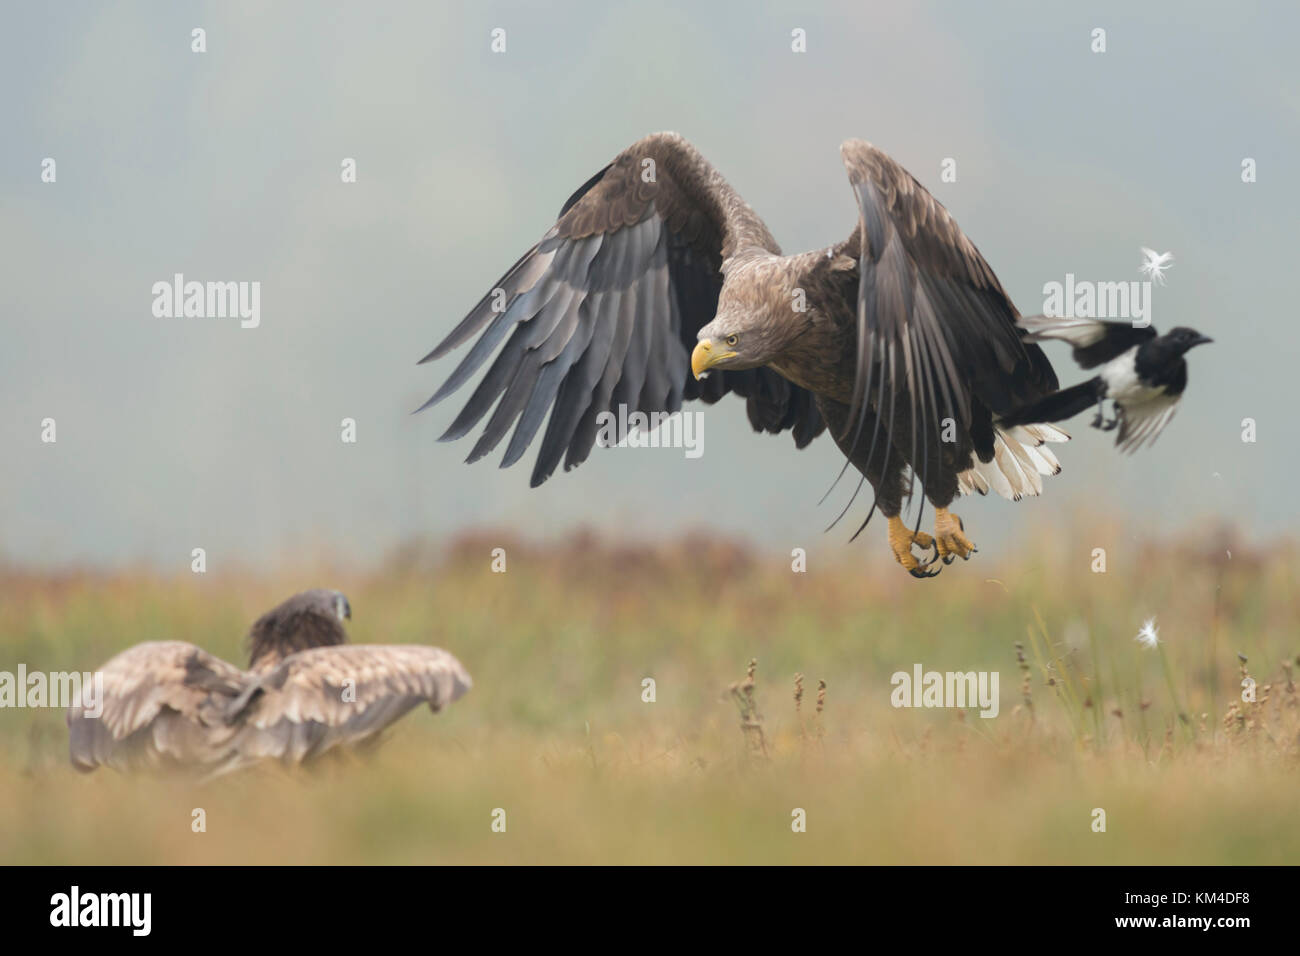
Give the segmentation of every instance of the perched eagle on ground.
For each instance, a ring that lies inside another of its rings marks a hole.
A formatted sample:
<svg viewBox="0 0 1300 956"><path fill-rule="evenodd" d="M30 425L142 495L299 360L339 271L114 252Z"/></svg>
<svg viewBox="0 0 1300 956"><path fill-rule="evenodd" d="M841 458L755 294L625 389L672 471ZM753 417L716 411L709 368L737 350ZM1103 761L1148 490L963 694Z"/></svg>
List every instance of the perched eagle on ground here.
<svg viewBox="0 0 1300 956"><path fill-rule="evenodd" d="M103 676L102 715L88 716L81 700L68 709L72 766L86 772L104 764L119 770L193 768L219 774L270 758L288 765L307 764L338 747L361 747L376 743L383 730L419 704L427 702L434 713L460 697L472 686L469 675L452 654L434 647L414 645L348 645L342 620L351 616L350 602L338 591L315 589L293 596L255 621L248 636L250 664L247 672L183 641L144 642L118 654L99 669Z"/></svg>
<svg viewBox="0 0 1300 956"><path fill-rule="evenodd" d="M1044 443L1068 439L1057 427L1034 423L1003 427L999 417L1056 391L1057 378L1045 355L1016 324L1017 311L987 263L941 204L889 156L866 142L851 139L840 147L859 216L850 237L830 247L785 257L763 222L692 145L674 133L652 135L627 148L564 203L556 223L422 362L437 359L478 336L469 352L424 407L437 403L465 384L495 351L497 357L441 440L460 439L492 412L468 460L481 459L514 427L501 467L517 462L550 414L531 478L534 487L547 479L563 458L567 470L587 459L603 414L676 412L684 400L718 401L729 390L746 399L750 423L758 431L790 432L801 449L825 429L874 490L874 504L889 521L888 541L896 560L916 577L938 573L937 559L968 558L975 548L948 507L958 494L996 492L1013 500L1040 493L1043 476L1058 473L1059 463ZM899 515L917 482L935 509L934 536L919 531L923 500L910 529ZM913 544L935 552L924 564L912 552Z"/></svg>

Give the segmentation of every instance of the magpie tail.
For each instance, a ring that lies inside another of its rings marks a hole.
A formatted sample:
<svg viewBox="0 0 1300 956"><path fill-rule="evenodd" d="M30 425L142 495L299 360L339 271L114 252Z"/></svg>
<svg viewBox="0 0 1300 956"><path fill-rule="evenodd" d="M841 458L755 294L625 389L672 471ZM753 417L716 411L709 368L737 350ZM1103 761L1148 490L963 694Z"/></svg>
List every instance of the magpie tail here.
<svg viewBox="0 0 1300 956"><path fill-rule="evenodd" d="M1097 376L1080 384L1057 391L1013 410L1008 414L999 416L999 424L1008 426L1063 421L1097 404L1105 395L1105 385L1101 377Z"/></svg>

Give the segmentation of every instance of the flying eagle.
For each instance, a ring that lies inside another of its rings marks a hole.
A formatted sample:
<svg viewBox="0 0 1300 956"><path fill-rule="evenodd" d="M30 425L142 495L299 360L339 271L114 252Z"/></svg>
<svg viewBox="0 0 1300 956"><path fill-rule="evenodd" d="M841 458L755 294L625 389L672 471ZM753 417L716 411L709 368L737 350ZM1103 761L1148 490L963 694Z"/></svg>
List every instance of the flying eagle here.
<svg viewBox="0 0 1300 956"><path fill-rule="evenodd" d="M248 635L250 668L244 671L185 641L144 642L119 653L98 670L103 676L102 715L87 715L84 698L68 709L72 766L87 773L103 765L123 770L196 767L218 775L267 758L289 765L306 764L336 748L375 745L382 730L425 701L435 713L460 697L472 686L468 673L452 654L434 647L414 645L348 645L342 620L351 616L350 602L340 592L316 588L293 596L255 621Z"/></svg>
<svg viewBox="0 0 1300 956"><path fill-rule="evenodd" d="M825 429L875 492L864 528L877 507L889 521L888 542L896 560L916 577L938 574L937 559L968 558L975 548L948 507L959 494L996 492L1012 500L1041 493L1042 477L1061 469L1045 442L1065 441L1066 433L1038 422L1004 427L999 416L1056 391L1058 379L1044 353L1016 326L1017 311L988 264L941 204L887 154L860 139L844 142L841 153L856 204L857 224L847 239L827 248L785 257L762 220L695 148L679 135L661 132L629 146L565 201L556 222L422 362L438 359L477 336L471 349L423 409L457 391L496 351L496 358L441 440L460 439L492 412L467 461L486 456L514 426L501 467L520 459L550 413L530 482L538 486L564 460L566 471L587 459L604 412L672 413L692 398L713 404L729 391L746 399L749 420L756 431L789 432L800 449ZM899 515L918 482L935 510L934 535L919 531L924 500L910 529ZM912 545L935 552L921 564Z"/></svg>

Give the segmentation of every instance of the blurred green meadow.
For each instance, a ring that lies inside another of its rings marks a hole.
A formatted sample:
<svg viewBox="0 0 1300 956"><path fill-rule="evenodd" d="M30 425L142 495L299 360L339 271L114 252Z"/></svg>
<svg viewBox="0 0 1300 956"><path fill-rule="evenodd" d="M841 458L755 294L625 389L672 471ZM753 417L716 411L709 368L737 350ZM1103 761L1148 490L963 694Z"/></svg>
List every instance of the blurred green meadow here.
<svg viewBox="0 0 1300 956"><path fill-rule="evenodd" d="M1086 524L1088 534L1060 535L1027 554L980 554L928 581L914 581L889 561L879 540L816 551L805 574L791 572L791 556L706 536L628 545L585 534L543 545L486 531L437 547L411 544L365 573L320 561L274 574L39 573L0 568L0 670L88 670L141 639L184 638L243 665L242 637L256 615L306 586L338 587L352 599L351 639L360 643L432 643L454 651L474 676L474 690L439 716L419 708L394 726L379 752L297 773L269 767L201 784L182 777L128 777L106 770L83 776L68 767L61 711L0 709L0 861L7 863L992 863L1294 863L1299 861L1300 707L1293 677L1300 646L1300 559L1293 541L1248 545L1219 530L1195 540L1135 541L1125 529ZM919 664L936 671L998 671L1001 712L989 720L975 710L894 708L890 676ZM1106 572L1094 572L1095 556L1078 541L1108 543ZM1134 641L1143 621L1155 617L1159 646ZM507 572L492 572L492 549L506 550ZM1243 676L1256 681L1255 702L1242 701ZM193 809L205 810L206 832L192 832ZM806 833L791 830L797 808L806 816ZM645 678L654 679L654 702L643 701ZM496 810L504 810L505 833L492 830ZM1105 832L1094 832L1095 809L1105 812Z"/></svg>

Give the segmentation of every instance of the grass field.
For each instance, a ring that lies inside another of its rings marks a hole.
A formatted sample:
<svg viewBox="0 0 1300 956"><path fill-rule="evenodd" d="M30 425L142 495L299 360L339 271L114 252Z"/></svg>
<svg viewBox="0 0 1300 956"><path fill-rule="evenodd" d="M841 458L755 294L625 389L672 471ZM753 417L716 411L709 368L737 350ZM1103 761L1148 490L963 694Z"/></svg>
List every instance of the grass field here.
<svg viewBox="0 0 1300 956"><path fill-rule="evenodd" d="M151 573L37 575L10 568L0 574L0 669L88 670L140 639L181 638L242 662L241 639L253 617L293 592L314 585L339 587L352 598L354 642L431 642L456 652L475 677L472 693L439 716L421 708L399 723L379 753L299 774L270 768L200 784L186 779L74 773L68 766L62 713L52 710L0 710L0 859L7 863L672 863L1293 863L1299 860L1300 709L1293 677L1300 648L1300 561L1293 543L1251 548L1222 535L1201 542L1155 541L1112 548L1107 573L1092 573L1090 556L1050 547L1011 559L985 554L921 583L878 559L883 547L846 547L794 574L788 557L706 537L652 546L615 545L584 535L545 547L486 532L435 550L411 546L365 574L318 565L266 576L248 573L161 578ZM893 708L890 676L920 663L928 670L1000 672L1000 714L985 720L976 710ZM1156 616L1161 644L1150 649L1133 640L1144 620ZM1241 700L1243 668L1257 682L1256 703ZM489 569L494 547L507 548L507 573ZM1089 540L1125 540L1121 529L1090 529ZM205 810L206 832L192 832L193 809ZM757 659L747 719L746 668ZM806 811L806 832L792 832L795 808ZM655 702L642 701L644 678L655 680ZM495 809L505 810L505 833L491 829ZM802 702L794 701L794 674L804 674ZM1105 810L1105 832L1093 832L1096 808Z"/></svg>

